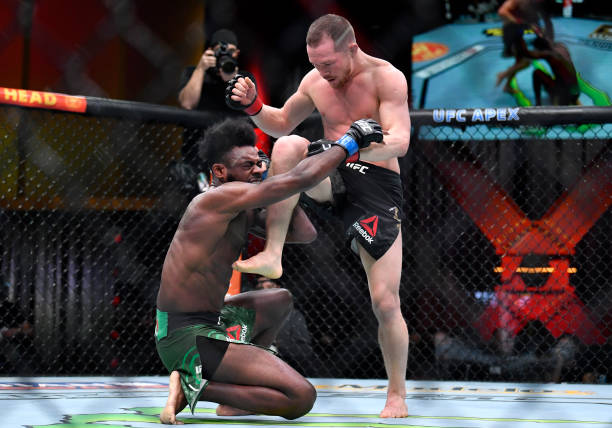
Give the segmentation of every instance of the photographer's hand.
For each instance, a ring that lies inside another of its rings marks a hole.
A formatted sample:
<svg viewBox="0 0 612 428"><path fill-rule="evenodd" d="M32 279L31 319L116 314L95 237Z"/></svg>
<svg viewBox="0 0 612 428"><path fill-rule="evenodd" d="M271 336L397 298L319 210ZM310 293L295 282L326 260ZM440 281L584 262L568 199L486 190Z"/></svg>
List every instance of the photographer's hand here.
<svg viewBox="0 0 612 428"><path fill-rule="evenodd" d="M207 70L212 67L216 67L216 62L217 62L214 51L213 50L209 48L202 55L198 64L198 68L201 68L204 73Z"/></svg>

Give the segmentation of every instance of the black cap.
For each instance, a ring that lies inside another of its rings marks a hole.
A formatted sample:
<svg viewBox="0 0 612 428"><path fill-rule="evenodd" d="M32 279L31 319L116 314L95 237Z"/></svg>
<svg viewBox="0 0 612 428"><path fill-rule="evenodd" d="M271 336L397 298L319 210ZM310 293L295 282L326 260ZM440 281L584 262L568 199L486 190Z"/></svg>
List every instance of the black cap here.
<svg viewBox="0 0 612 428"><path fill-rule="evenodd" d="M233 31L226 29L220 29L213 33L209 44L211 47L216 45L221 42L224 42L238 46L237 37Z"/></svg>

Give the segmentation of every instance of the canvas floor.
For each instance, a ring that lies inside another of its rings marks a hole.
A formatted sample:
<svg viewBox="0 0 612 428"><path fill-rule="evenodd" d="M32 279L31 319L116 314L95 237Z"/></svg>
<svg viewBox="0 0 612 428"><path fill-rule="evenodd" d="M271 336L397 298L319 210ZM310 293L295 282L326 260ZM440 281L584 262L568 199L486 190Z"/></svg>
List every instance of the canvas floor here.
<svg viewBox="0 0 612 428"><path fill-rule="evenodd" d="M250 426L282 427L287 426L330 427L522 427L557 427L612 426L612 385L477 383L473 382L407 381L407 400L410 416L404 419L380 419L377 415L384 405L386 393L386 381L372 379L311 379L318 392L318 397L312 412L294 421L266 416L219 417L215 413L216 403L199 402L194 415L184 410L179 416L187 425L214 427L231 426L235 427ZM38 377L34 378L0 378L0 424L3 428L24 427L134 427L140 428L160 426L158 417L167 397L167 377Z"/></svg>

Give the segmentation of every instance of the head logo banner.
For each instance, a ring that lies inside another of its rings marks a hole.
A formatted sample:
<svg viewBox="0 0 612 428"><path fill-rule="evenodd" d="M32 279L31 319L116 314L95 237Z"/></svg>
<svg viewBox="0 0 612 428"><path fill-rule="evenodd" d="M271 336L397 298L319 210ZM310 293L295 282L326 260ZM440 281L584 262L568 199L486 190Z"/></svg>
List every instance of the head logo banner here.
<svg viewBox="0 0 612 428"><path fill-rule="evenodd" d="M0 87L0 103L9 104L25 107L42 108L54 110L58 110L81 113L85 113L87 106L87 102L85 97L60 94L56 93L7 88Z"/></svg>

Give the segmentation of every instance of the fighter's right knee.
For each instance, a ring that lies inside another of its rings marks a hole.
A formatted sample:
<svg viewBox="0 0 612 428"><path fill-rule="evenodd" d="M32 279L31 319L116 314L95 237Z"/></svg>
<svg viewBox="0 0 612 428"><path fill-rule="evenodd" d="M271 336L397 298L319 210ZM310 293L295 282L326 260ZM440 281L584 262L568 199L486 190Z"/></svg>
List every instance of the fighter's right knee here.
<svg viewBox="0 0 612 428"><path fill-rule="evenodd" d="M306 157L309 141L301 136L295 135L290 135L279 138L274 144L272 155L272 161L277 163L280 162L289 162L296 163Z"/></svg>

